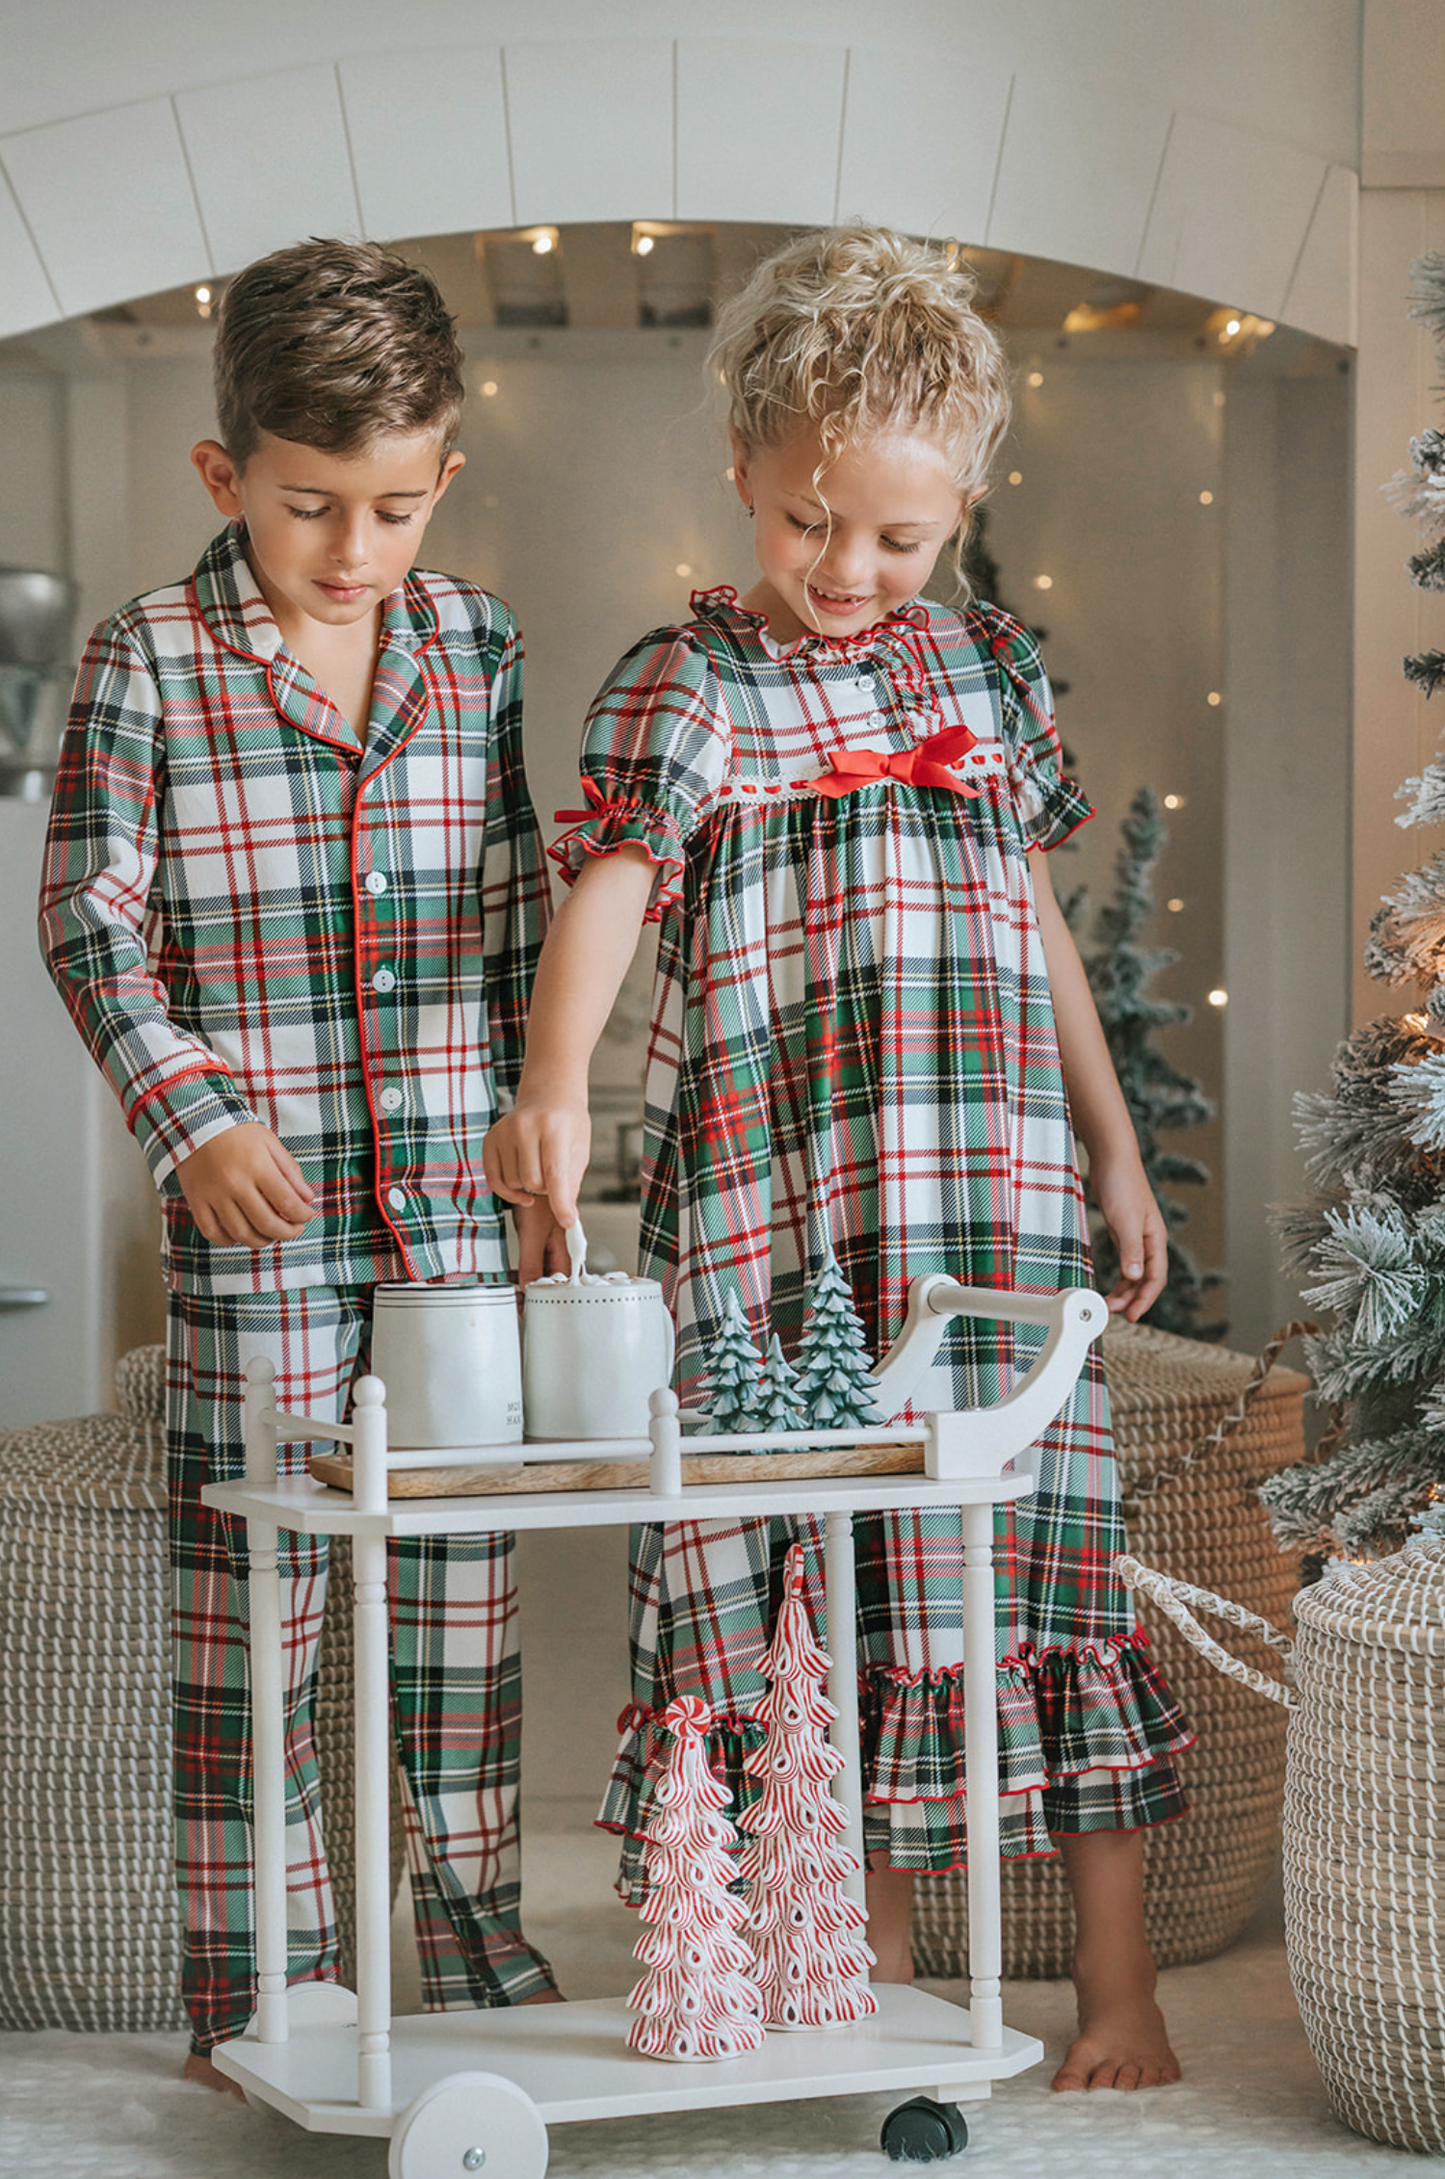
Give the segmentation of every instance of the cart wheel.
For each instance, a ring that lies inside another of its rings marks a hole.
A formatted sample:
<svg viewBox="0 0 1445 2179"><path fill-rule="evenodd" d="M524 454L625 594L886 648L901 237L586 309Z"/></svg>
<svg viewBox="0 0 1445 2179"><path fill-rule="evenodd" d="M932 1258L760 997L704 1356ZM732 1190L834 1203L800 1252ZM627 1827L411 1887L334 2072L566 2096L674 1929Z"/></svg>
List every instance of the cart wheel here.
<svg viewBox="0 0 1445 2179"><path fill-rule="evenodd" d="M288 1991L288 2017L291 2027L332 2026L355 2026L358 2018L357 1996L343 1985L327 1982L308 1982L292 1985Z"/></svg>
<svg viewBox="0 0 1445 2179"><path fill-rule="evenodd" d="M894 2110L885 2121L880 2136L881 2145L891 2161L924 2163L944 2160L963 2150L968 2142L967 2125L957 2107L920 2096Z"/></svg>
<svg viewBox="0 0 1445 2179"><path fill-rule="evenodd" d="M531 2099L514 2082L492 2073L477 2071L449 2075L418 2096L402 2115L391 2138L388 2162L389 2179L464 2179L475 2173L482 2179L544 2179L548 2162L547 2131Z"/></svg>

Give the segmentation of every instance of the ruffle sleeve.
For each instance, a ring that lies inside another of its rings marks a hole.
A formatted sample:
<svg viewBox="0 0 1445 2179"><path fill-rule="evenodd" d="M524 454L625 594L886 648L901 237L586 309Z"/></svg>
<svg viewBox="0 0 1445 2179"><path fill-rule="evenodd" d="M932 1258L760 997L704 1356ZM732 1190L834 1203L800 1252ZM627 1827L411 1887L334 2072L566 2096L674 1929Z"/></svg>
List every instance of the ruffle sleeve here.
<svg viewBox="0 0 1445 2179"><path fill-rule="evenodd" d="M989 615L989 646L1003 673L1003 729L1011 790L1027 844L1030 848L1053 849L1095 814L1093 807L1080 788L1062 774L1062 753L1054 721L1053 699L1038 646L1027 630L1004 614Z"/></svg>
<svg viewBox="0 0 1445 2179"><path fill-rule="evenodd" d="M630 842L643 846L657 870L645 919L655 921L679 895L687 842L713 812L729 761L730 736L713 665L705 649L680 629L645 638L624 656L592 704L584 731L581 765L585 809L557 812L571 826L549 850L568 882L574 881L587 856L605 855Z"/></svg>

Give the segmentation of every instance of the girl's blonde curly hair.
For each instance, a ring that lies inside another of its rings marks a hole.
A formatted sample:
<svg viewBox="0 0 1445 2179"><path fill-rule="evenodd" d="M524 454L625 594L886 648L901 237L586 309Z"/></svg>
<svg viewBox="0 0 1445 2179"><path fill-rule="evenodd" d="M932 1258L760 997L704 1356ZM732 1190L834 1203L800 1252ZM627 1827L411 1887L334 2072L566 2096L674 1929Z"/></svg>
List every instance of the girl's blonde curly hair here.
<svg viewBox="0 0 1445 2179"><path fill-rule="evenodd" d="M975 277L957 250L861 223L802 235L765 260L720 312L708 360L727 392L729 428L746 451L778 444L803 422L817 426L827 465L844 447L892 430L919 431L931 438L950 462L961 500L979 498L1010 416L1009 373L1001 342L972 306Z"/></svg>

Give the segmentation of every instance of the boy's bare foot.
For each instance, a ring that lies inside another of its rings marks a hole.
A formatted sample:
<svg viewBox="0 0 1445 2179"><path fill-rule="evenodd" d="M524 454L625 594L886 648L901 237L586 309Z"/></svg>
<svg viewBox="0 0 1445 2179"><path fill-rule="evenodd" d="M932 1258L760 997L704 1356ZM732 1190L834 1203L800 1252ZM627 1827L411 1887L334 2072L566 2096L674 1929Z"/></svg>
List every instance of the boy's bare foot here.
<svg viewBox="0 0 1445 2179"><path fill-rule="evenodd" d="M884 1866L871 1866L865 1875L868 1923L865 1937L876 1958L870 1973L871 1982L911 1985L914 1979L911 1939L912 1872Z"/></svg>
<svg viewBox="0 0 1445 2179"><path fill-rule="evenodd" d="M183 2068L183 2079L195 2085L199 2085L216 2092L230 2095L244 2102L244 2095L239 2083L221 2073L210 2058L203 2053L190 2052L187 2056Z"/></svg>
<svg viewBox="0 0 1445 2179"><path fill-rule="evenodd" d="M1078 1996L1079 2030L1051 2084L1055 2092L1111 2088L1128 2091L1173 2083L1181 2079L1181 2067L1169 2043L1167 2027L1153 1994L1155 1974L1151 1962L1134 1972L1121 1972L1116 1962L1104 1976L1090 1977L1076 1965L1075 1980Z"/></svg>

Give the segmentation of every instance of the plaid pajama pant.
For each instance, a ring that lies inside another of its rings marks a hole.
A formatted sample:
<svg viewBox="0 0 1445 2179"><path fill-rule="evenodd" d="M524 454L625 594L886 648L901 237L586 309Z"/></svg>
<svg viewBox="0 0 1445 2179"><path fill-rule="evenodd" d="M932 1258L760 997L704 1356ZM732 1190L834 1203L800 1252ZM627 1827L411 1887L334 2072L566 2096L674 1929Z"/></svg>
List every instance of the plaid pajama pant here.
<svg viewBox="0 0 1445 2179"><path fill-rule="evenodd" d="M201 1486L244 1473L244 1368L254 1355L273 1361L279 1406L328 1418L341 1416L370 1348L370 1286L298 1288L259 1298L180 1293L169 1295L167 1402L173 1631L174 1810L184 1927L183 1989L197 2051L242 2032L255 2007L246 1545L244 1525L201 1504ZM395 1730L405 1778L404 1809L414 1910L426 2008L512 2004L552 1987L551 1969L520 1933L519 1774L521 1687L509 1534L460 1539L418 1538L388 1547ZM286 1743L289 1976L292 1981L336 1979L337 1934L321 1829L313 1720L315 1676L327 1571L327 1540L280 1534L287 1709ZM279 1449L283 1472L301 1472L311 1448L298 1442Z"/></svg>

